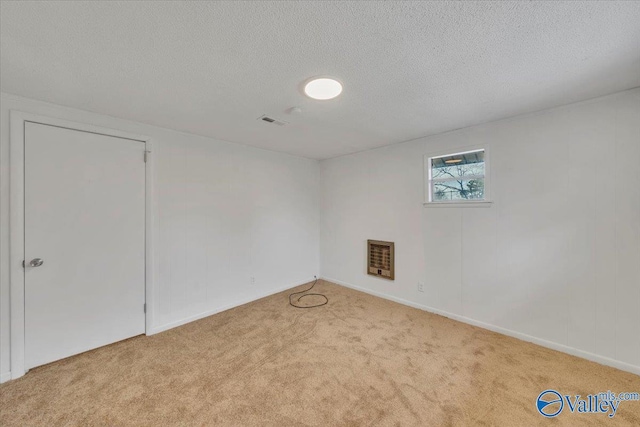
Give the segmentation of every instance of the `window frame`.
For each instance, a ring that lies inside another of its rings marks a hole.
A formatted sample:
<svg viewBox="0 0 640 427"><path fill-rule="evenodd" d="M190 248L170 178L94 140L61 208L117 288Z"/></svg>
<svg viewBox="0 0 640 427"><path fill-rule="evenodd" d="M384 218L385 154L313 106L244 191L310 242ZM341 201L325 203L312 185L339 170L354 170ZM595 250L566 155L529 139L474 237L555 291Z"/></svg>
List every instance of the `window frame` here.
<svg viewBox="0 0 640 427"><path fill-rule="evenodd" d="M424 190L424 200L423 205L426 207L489 207L492 203L491 199L490 158L490 148L488 144L480 145L460 147L452 149L434 151L424 155L424 176L423 180ZM462 199L437 201L432 200L434 182L445 181L450 181L452 178L432 178L432 169L431 164L432 159L474 152L484 150L484 156L485 170L484 175L470 175L464 179L471 179L484 178L484 199L466 200Z"/></svg>

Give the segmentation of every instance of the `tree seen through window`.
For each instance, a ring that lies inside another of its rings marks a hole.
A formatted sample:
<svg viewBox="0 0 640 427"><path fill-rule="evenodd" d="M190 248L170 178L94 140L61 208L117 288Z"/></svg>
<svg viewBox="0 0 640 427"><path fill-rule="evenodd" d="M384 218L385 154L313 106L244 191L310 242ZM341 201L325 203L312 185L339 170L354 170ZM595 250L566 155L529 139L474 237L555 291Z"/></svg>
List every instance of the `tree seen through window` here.
<svg viewBox="0 0 640 427"><path fill-rule="evenodd" d="M455 154L441 157L431 158L431 186L432 201L465 200L480 200L484 199L484 183L485 171L484 150Z"/></svg>

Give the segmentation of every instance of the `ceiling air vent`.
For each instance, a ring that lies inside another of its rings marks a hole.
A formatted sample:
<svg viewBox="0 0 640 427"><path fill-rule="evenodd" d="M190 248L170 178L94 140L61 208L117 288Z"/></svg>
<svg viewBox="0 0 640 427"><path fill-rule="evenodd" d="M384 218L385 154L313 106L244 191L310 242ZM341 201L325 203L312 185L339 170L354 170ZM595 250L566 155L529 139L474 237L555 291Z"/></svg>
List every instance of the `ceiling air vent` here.
<svg viewBox="0 0 640 427"><path fill-rule="evenodd" d="M280 126L284 126L288 123L266 115L263 115L257 119L267 123L274 124Z"/></svg>
<svg viewBox="0 0 640 427"><path fill-rule="evenodd" d="M367 261L367 273L371 275L382 277L387 279L394 280L394 242L379 241L373 240L368 240Z"/></svg>

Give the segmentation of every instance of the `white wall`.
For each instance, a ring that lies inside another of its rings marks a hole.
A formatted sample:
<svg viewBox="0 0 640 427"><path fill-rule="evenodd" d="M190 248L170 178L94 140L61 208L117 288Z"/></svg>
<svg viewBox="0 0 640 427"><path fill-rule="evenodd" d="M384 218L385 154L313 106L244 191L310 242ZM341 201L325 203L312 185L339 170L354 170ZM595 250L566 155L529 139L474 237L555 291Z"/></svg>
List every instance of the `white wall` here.
<svg viewBox="0 0 640 427"><path fill-rule="evenodd" d="M10 371L9 324L9 288L8 253L9 247L8 196L9 113L11 109L110 128L151 137L154 143L157 235L156 249L157 291L152 332L160 331L196 318L282 290L312 279L319 269L319 166L317 161L257 149L62 107L2 93L0 111L1 123L0 148L0 379L6 380ZM255 284L250 283L250 276L255 276Z"/></svg>
<svg viewBox="0 0 640 427"><path fill-rule="evenodd" d="M327 279L357 288L635 372L640 374L640 89L636 89L589 101L522 116L321 162L321 276ZM443 149L455 151L477 144L490 144L493 206L486 208L423 208L423 155ZM389 281L365 275L366 239L396 241L396 281ZM417 282L426 281L424 294L417 291Z"/></svg>

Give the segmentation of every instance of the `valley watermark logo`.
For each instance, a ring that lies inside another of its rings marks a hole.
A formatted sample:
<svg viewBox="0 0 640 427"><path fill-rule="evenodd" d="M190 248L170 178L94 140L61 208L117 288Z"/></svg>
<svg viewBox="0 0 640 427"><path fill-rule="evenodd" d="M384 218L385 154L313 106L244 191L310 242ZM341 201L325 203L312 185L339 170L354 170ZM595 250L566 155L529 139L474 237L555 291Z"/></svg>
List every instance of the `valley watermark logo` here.
<svg viewBox="0 0 640 427"><path fill-rule="evenodd" d="M607 414L609 418L613 418L620 407L621 402L626 401L640 401L640 393L636 392L632 392L614 393L610 391L587 395L583 399L581 395L563 395L557 391L552 389L541 392L536 401L536 407L539 413L545 417L551 418L557 416L566 409L573 413Z"/></svg>
<svg viewBox="0 0 640 427"><path fill-rule="evenodd" d="M557 391L553 390L545 390L538 396L536 404L538 410L543 416L548 417L554 417L561 413L564 407L564 402L562 397Z"/></svg>

